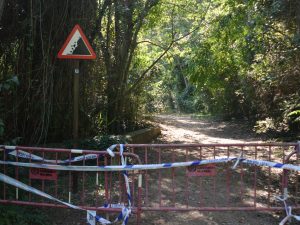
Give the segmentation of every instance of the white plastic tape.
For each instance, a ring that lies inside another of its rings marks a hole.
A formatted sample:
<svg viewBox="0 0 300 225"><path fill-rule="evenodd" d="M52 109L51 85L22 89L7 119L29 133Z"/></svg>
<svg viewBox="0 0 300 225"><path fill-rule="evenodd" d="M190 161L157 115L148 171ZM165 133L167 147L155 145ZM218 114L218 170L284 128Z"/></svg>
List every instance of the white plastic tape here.
<svg viewBox="0 0 300 225"><path fill-rule="evenodd" d="M71 153L80 154L84 153L83 152L83 150L79 149L71 149Z"/></svg>
<svg viewBox="0 0 300 225"><path fill-rule="evenodd" d="M0 181L11 185L16 187L16 188L24 190L35 194L46 198L60 203L69 207L70 208L78 210L87 211L87 222L91 225L92 225L96 224L96 220L97 221L104 225L116 223L114 222L118 221L123 220L123 224L127 224L125 222L127 217L128 211L127 209L123 207L122 211L118 217L112 222L109 221L100 216L96 215L96 211L88 210L86 210L82 208L77 206L60 200L48 194L30 186L23 183L19 181L4 174L0 173ZM108 208L106 207L100 207L103 208Z"/></svg>
<svg viewBox="0 0 300 225"><path fill-rule="evenodd" d="M86 172L91 171L121 171L144 170L152 170L172 168L179 167L184 167L200 165L222 163L228 162L238 159L230 156L229 158L220 158L204 160L200 160L185 162L170 163L156 164L149 164L131 165L127 165L105 166L72 166L49 164L27 163L20 162L6 161L0 160L0 164L17 166L21 167L40 168L48 169L52 170L71 171L82 171ZM299 169L300 171L300 166Z"/></svg>
<svg viewBox="0 0 300 225"><path fill-rule="evenodd" d="M21 150L17 150L8 148L9 147L16 147L14 146L5 146L5 149L10 151L7 151L8 154L13 156L17 158L29 159L34 161L38 161L47 163L58 164L66 164L75 162L84 161L95 159L97 159L99 155L97 154L88 154L75 157L70 159L62 160L52 160L46 159L31 153ZM74 150L74 149L70 151L73 153L75 153L82 154L84 152L81 150Z"/></svg>

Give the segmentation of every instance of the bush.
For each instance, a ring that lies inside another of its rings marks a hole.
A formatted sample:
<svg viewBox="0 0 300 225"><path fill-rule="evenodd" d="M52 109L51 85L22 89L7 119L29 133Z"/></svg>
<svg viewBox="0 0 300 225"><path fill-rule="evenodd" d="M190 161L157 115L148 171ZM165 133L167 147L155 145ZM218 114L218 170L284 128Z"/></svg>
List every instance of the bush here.
<svg viewBox="0 0 300 225"><path fill-rule="evenodd" d="M40 210L34 209L31 207L11 206L7 205L9 206L0 206L0 224L3 225L11 225L15 224L22 225L50 225L49 220L46 215L46 214L42 213Z"/></svg>
<svg viewBox="0 0 300 225"><path fill-rule="evenodd" d="M124 144L126 142L124 137L122 136L106 135L102 135L100 136L96 136L92 138L83 139L79 140L78 147L78 148L82 149L97 150L105 150L109 147L114 144L119 144L123 143ZM63 143L61 147L66 148L73 148L74 146L74 142L75 141L71 140ZM48 148L49 147L53 146L57 147L57 145L53 144L51 144L51 146L48 145Z"/></svg>

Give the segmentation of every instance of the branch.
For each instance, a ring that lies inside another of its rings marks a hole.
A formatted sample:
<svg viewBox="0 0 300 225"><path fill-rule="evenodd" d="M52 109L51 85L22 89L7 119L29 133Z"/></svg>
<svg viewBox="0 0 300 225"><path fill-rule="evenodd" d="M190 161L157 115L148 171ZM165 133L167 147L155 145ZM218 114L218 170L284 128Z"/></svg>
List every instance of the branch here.
<svg viewBox="0 0 300 225"><path fill-rule="evenodd" d="M200 26L187 33L181 37L172 40L169 45L165 48L161 46L164 50L160 56L154 61L152 63L141 75L133 85L120 97L124 97L130 94L143 80L146 76L149 71L167 54L173 45L177 42L190 35L198 29L200 28ZM109 105L113 104L119 100L117 99L116 99L113 101L108 103ZM152 42L146 40L143 42ZM174 34L173 37L174 39ZM140 41L139 43L141 43ZM155 44L154 42L153 44Z"/></svg>
<svg viewBox="0 0 300 225"><path fill-rule="evenodd" d="M153 42L149 40L142 40L144 41L137 42L137 45L144 43L148 43L152 45L156 46L164 50L168 47L165 47L156 43Z"/></svg>
<svg viewBox="0 0 300 225"><path fill-rule="evenodd" d="M133 37L132 40L131 49L130 47L128 56L129 55L127 63L125 70L128 71L133 57L136 46L138 34L143 24L143 22L146 17L151 9L157 4L158 4L159 0L147 0L147 1L144 8L134 23L135 23L135 28L134 32L132 36Z"/></svg>
<svg viewBox="0 0 300 225"><path fill-rule="evenodd" d="M174 29L174 24L172 20L172 39L168 46L165 48L160 45L159 45L147 40L139 42L137 43L147 42L151 44L153 44L163 49L165 49L164 50L158 58L154 61L152 63L141 75L137 80L125 93L122 97L129 95L143 80L146 76L149 71L167 54L174 44L185 38L189 36L195 32L200 29L202 23L205 19L205 17L209 9L211 4L209 4L206 10L205 14L202 18L200 22L200 25L180 37L179 37L175 39L176 32L175 34ZM108 104L112 104L118 100L116 98L116 100ZM158 1L159 0L154 1L157 3ZM133 37L137 38L137 35ZM134 51L134 49L133 48L132 55ZM152 0L148 0L149 2ZM141 22L142 20L138 21ZM145 8L146 10L146 5Z"/></svg>
<svg viewBox="0 0 300 225"><path fill-rule="evenodd" d="M102 7L103 8L99 7L99 17L97 21L96 19L96 24L94 30L91 35L91 40L93 40L93 42L95 38L99 31L99 29L101 34L101 30L102 20L104 16L106 8L111 4L111 0L105 0L102 6Z"/></svg>
<svg viewBox="0 0 300 225"><path fill-rule="evenodd" d="M170 43L167 48L165 48L161 46L157 45L157 46L162 48L163 49L164 49L163 53L154 61L152 63L141 75L133 85L127 90L126 94L128 94L134 89L138 86L145 77L150 70L155 66L157 62L166 55L173 45L175 43L181 40L190 35L196 31L200 28L200 27L201 26L197 27L191 31L176 39L173 39ZM145 41L142 42L148 42L155 45L157 44L153 43L150 41L145 40ZM141 43L140 41L139 43ZM173 36L174 38L174 35Z"/></svg>
<svg viewBox="0 0 300 225"><path fill-rule="evenodd" d="M105 63L107 68L109 68L110 60L110 54L108 46L105 44L107 44L104 39L104 36L101 30L102 24L102 20L104 16L106 9L112 4L111 0L105 0L99 12L99 17L97 21L96 20L96 25L94 31L92 35L92 40L94 40L96 36L97 32L99 35L101 49L104 55L104 57ZM109 17L111 16L109 13ZM108 23L110 22L109 20ZM109 12L110 14L110 11Z"/></svg>
<svg viewBox="0 0 300 225"><path fill-rule="evenodd" d="M133 85L126 91L126 95L128 94L139 85L144 78L147 74L156 64L161 58L163 58L164 55L167 54L167 53L171 48L174 43L174 41L172 41L169 45L159 57L154 61L152 63L141 75Z"/></svg>
<svg viewBox="0 0 300 225"><path fill-rule="evenodd" d="M111 34L110 30L112 22L111 6L111 4L108 8L108 15L106 27L106 47L102 46L102 48L105 48L107 52L106 54L108 57L109 49L108 47L110 44L111 39L110 41ZM104 40L103 41L104 43Z"/></svg>

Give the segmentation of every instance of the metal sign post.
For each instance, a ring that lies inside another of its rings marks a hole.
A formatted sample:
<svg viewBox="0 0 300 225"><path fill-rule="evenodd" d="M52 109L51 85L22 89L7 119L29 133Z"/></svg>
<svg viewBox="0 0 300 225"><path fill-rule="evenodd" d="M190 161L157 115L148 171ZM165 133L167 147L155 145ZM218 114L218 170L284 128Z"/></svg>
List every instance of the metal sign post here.
<svg viewBox="0 0 300 225"><path fill-rule="evenodd" d="M95 59L96 55L81 28L77 23L67 38L63 46L60 50L57 57L61 59L74 59L75 61L73 91L74 96L73 97L73 117L74 115L73 122L73 130L74 148L78 147L79 129L79 73L80 75L79 60L82 59Z"/></svg>
<svg viewBox="0 0 300 225"><path fill-rule="evenodd" d="M79 74L80 76L79 60L85 59L87 60L96 58L96 55L81 28L77 23L67 38L63 46L60 50L57 57L61 59L75 59L74 63L75 67L74 67L73 90L73 141L73 148L78 148L79 132ZM78 174L74 171L72 178L73 182L72 183L72 190L76 193L78 189ZM70 196L69 199L70 201Z"/></svg>
<svg viewBox="0 0 300 225"><path fill-rule="evenodd" d="M79 62L77 59L75 62L74 76L73 91L73 134L74 144L74 148L77 148L78 146L78 139L79 121L79 77L80 73L79 66Z"/></svg>
<svg viewBox="0 0 300 225"><path fill-rule="evenodd" d="M75 65L73 83L73 148L78 148L78 137L79 137L78 133L79 127L79 75L80 77L79 68L79 61L77 60L75 60ZM72 179L72 191L75 193L79 192L78 191L78 174L77 172L73 172Z"/></svg>

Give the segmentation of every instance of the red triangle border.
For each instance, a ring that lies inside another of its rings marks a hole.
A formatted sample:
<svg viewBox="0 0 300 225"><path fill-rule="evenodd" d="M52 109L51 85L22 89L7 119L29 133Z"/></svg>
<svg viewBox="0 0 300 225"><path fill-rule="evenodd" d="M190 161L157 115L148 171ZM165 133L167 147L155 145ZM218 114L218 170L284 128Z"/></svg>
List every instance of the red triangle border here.
<svg viewBox="0 0 300 225"><path fill-rule="evenodd" d="M65 42L59 52L57 56L57 58L62 59L96 59L96 55L83 31L79 25L80 24L76 24L67 38ZM86 45L88 49L91 54L92 55L62 55L63 52L69 43L71 39L76 31L77 30L78 30L83 39L83 40Z"/></svg>

